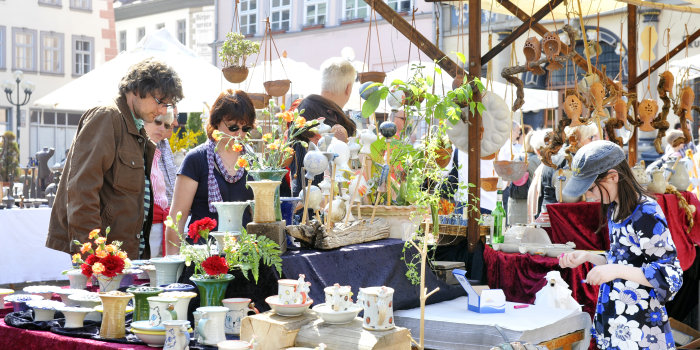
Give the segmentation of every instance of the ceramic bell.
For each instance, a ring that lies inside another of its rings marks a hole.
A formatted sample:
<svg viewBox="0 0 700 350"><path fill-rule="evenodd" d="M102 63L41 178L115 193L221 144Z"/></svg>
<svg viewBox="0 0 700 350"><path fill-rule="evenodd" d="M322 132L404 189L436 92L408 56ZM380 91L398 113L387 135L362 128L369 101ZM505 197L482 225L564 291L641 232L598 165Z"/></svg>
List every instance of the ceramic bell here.
<svg viewBox="0 0 700 350"><path fill-rule="evenodd" d="M371 125L367 129L363 129L360 134L360 142L362 146L359 152L361 154L371 154L371 144L378 139L372 130L375 126Z"/></svg>
<svg viewBox="0 0 700 350"><path fill-rule="evenodd" d="M546 72L538 65L530 64L539 60L541 56L541 45L539 40L535 37L529 37L526 41L523 47L523 52L526 59L527 69L532 72L536 75L541 75Z"/></svg>
<svg viewBox="0 0 700 350"><path fill-rule="evenodd" d="M582 104L578 97L572 94L566 97L564 104L564 110L566 114L571 120L570 127L574 127L582 124L579 118L582 113Z"/></svg>

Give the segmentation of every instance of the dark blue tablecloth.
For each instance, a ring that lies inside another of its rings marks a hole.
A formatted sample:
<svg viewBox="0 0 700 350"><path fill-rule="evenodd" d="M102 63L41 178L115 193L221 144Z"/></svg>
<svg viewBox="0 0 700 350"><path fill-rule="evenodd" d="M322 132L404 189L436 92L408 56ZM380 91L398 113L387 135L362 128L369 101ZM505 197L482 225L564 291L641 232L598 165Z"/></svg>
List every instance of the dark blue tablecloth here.
<svg viewBox="0 0 700 350"><path fill-rule="evenodd" d="M405 263L402 259L404 242L399 239L385 239L382 240L348 246L333 250L322 251L311 249L289 250L282 256L283 262L283 273L286 278L297 279L299 274L305 274L307 281L311 282L310 295L315 304L323 303L325 299L323 288L337 283L352 286L355 300L360 287L387 286L394 289L394 309L407 309L419 306L419 285L412 285L405 276L407 269ZM440 287L440 291L427 299L428 304L449 300L467 294L460 286L451 286L438 279L428 267L426 273L426 287L430 292L436 287ZM416 250L406 251L407 259L411 257Z"/></svg>

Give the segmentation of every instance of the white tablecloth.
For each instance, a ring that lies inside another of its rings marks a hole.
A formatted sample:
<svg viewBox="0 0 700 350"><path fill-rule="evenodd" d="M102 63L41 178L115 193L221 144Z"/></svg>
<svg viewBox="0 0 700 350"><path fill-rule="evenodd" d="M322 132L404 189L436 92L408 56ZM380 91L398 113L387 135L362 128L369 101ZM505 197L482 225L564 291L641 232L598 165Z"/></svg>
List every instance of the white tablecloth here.
<svg viewBox="0 0 700 350"><path fill-rule="evenodd" d="M0 210L0 284L16 283L53 280L67 280L66 276L60 273L71 268L71 259L69 254L50 249L45 247L51 208L32 208L30 209L6 209Z"/></svg>
<svg viewBox="0 0 700 350"><path fill-rule="evenodd" d="M425 347L433 349L487 349L506 342L519 341L537 344L580 330L585 330L584 340L576 344L575 349L587 349L590 341L590 328L591 322L589 314L577 311L556 309L540 305L533 305L515 310L513 306L522 304L506 302L506 313L484 314L476 313L467 309L467 296L426 306L425 317ZM419 336L420 308L394 311L395 325L411 329L411 334L417 340Z"/></svg>

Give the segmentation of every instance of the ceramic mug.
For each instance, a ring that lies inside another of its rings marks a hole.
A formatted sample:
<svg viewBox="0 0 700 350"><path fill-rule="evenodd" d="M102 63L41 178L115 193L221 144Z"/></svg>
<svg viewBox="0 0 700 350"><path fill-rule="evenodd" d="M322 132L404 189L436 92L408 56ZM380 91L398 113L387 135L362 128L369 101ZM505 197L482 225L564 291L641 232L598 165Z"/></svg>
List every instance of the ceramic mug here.
<svg viewBox="0 0 700 350"><path fill-rule="evenodd" d="M224 329L226 314L229 310L228 308L221 306L206 306L197 308L197 310L202 312L201 318L198 322L197 326L200 343L208 345L215 345L222 341L226 340Z"/></svg>
<svg viewBox="0 0 700 350"><path fill-rule="evenodd" d="M394 290L389 287L381 286L383 287L376 287L360 288L358 295L358 303L362 305L364 310L363 327L369 330L388 330L394 328L393 311L393 296Z"/></svg>
<svg viewBox="0 0 700 350"><path fill-rule="evenodd" d="M308 294L310 290L310 283L305 281L304 282L305 274L300 274L298 280L286 279L278 280L278 296L280 304L304 304L308 299Z"/></svg>
<svg viewBox="0 0 700 350"><path fill-rule="evenodd" d="M325 303L330 306L333 311L346 311L353 305L351 287L349 286L341 286L337 283L332 286L324 288L325 296Z"/></svg>
<svg viewBox="0 0 700 350"><path fill-rule="evenodd" d="M165 340L163 348L165 350L189 350L190 336L188 330L190 325L188 320L171 320L169 321L164 321L163 324L165 328Z"/></svg>
<svg viewBox="0 0 700 350"><path fill-rule="evenodd" d="M177 313L175 310L175 304L177 303L177 299L157 296L153 296L147 298L149 305L149 316L148 320L150 326L155 327L161 325L164 321L177 320Z"/></svg>
<svg viewBox="0 0 700 350"><path fill-rule="evenodd" d="M241 327L241 320L248 315L252 313L257 315L259 312L249 298L230 298L222 300L223 305L229 309L227 312L225 322L225 333L228 334L239 335Z"/></svg>

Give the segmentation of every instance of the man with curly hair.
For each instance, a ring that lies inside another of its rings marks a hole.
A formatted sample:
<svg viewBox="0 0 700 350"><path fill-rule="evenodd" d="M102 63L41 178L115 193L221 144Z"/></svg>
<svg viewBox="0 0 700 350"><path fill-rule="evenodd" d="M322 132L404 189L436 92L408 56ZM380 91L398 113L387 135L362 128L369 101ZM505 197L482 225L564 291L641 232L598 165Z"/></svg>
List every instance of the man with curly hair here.
<svg viewBox="0 0 700 350"><path fill-rule="evenodd" d="M89 232L96 228L104 229L111 227L109 239L123 242L122 248L131 259L148 258L150 252L147 247L153 211L150 178L150 172L156 146L148 137L143 127L145 122L153 122L157 116L165 114L168 107L174 105L183 98L182 85L177 74L170 66L150 58L134 64L120 82L118 94L113 104L91 108L81 117L76 135L67 156L51 215L46 247L69 253L76 253L80 249L72 241L87 242Z"/></svg>

